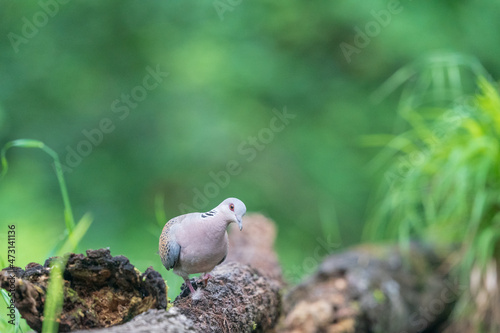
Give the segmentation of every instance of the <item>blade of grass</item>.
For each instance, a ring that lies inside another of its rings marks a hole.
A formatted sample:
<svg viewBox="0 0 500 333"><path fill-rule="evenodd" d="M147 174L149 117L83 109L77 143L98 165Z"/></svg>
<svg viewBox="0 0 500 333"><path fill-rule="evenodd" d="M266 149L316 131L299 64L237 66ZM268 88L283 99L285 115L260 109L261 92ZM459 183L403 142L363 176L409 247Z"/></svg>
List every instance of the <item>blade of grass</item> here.
<svg viewBox="0 0 500 333"><path fill-rule="evenodd" d="M42 333L51 333L58 332L58 319L62 309L64 297L64 284L63 273L68 257L67 253L73 251L85 234L92 223L93 220L90 214L85 214L77 224L73 232L72 232L57 253L62 256L56 258L52 263L46 297L44 312L44 319L42 329Z"/></svg>
<svg viewBox="0 0 500 333"><path fill-rule="evenodd" d="M402 68L395 73L388 79L375 91L374 91L370 97L370 100L374 103L378 104L394 91L411 78L416 72L414 66L410 65Z"/></svg>
<svg viewBox="0 0 500 333"><path fill-rule="evenodd" d="M20 327L20 314L16 307L14 310L15 311L14 328L14 332L16 332L17 333L21 331L22 333L22 329ZM2 297L7 307L8 306L11 304L11 299L9 296L7 291L3 289L1 289L1 291ZM11 325L7 320L6 322L10 325Z"/></svg>
<svg viewBox="0 0 500 333"><path fill-rule="evenodd" d="M8 170L8 163L6 157L6 153L11 147L33 148L37 148L42 150L50 156L51 156L54 162L55 170L63 200L65 221L67 230L71 234L75 226L74 219L65 181L59 157L56 152L42 142L37 140L25 139L21 139L12 141L5 144L0 153L2 169L1 177L3 178L6 174Z"/></svg>
<svg viewBox="0 0 500 333"><path fill-rule="evenodd" d="M4 289L0 289L0 291L4 305L2 307L3 309L10 304L10 299L7 293ZM4 329L10 325L8 322L8 320L2 316L0 316L0 331L4 331L1 329Z"/></svg>
<svg viewBox="0 0 500 333"><path fill-rule="evenodd" d="M495 247L498 242L500 235L499 231L493 227L489 227L482 231L480 235L478 235L476 244L477 260L484 274L488 262L493 256Z"/></svg>
<svg viewBox="0 0 500 333"><path fill-rule="evenodd" d="M51 264L51 269L44 307L44 319L42 327L42 332L46 333L58 332L58 320L62 307L64 298L63 285L64 284L63 273L68 257L67 253L75 250L90 226L93 220L89 214L85 214L75 227L73 215L59 157L56 152L42 142L37 140L20 139L8 142L4 146L0 152L0 161L2 166L1 179L5 176L8 170L8 164L6 156L6 152L12 147L33 148L39 148L52 157L62 196L64 205L64 216L66 224L66 238L57 252L61 256L54 259ZM16 333L19 328L19 314L17 311L16 320Z"/></svg>
<svg viewBox="0 0 500 333"><path fill-rule="evenodd" d="M59 257L53 260L51 264L51 269L44 307L44 318L42 326L42 333L57 333L59 325L58 319L62 309L64 294L63 292L64 288L63 272L67 259L67 255L62 257Z"/></svg>
<svg viewBox="0 0 500 333"><path fill-rule="evenodd" d="M58 252L59 254L59 249L61 248L68 238L68 231L69 230L65 229L62 235L60 235L59 239L54 239L55 244L53 248L48 252L47 257L52 257L57 255Z"/></svg>
<svg viewBox="0 0 500 333"><path fill-rule="evenodd" d="M92 216L87 212L80 220L76 226L73 232L68 237L61 247L57 252L57 255L63 255L69 252L75 251L79 243L88 230L93 221Z"/></svg>

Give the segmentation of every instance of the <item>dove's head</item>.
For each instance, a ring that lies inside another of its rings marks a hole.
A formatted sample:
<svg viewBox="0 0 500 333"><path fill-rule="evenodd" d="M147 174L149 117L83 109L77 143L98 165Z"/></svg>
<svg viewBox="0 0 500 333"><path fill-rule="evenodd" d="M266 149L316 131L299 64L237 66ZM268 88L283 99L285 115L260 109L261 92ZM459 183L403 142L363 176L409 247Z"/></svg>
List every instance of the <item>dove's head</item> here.
<svg viewBox="0 0 500 333"><path fill-rule="evenodd" d="M246 207L244 203L240 200L236 198L228 198L223 201L219 206L220 210L228 217L228 223L234 222L238 224L240 230L242 230L242 218L244 214L245 216L246 211Z"/></svg>

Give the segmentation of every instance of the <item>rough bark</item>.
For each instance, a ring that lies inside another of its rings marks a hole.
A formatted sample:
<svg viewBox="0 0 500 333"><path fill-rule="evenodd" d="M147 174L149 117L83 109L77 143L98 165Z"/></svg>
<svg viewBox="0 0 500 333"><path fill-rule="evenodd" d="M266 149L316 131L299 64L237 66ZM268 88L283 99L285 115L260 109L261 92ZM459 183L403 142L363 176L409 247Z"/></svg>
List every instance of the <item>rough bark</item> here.
<svg viewBox="0 0 500 333"><path fill-rule="evenodd" d="M294 288L283 299L285 318L280 327L280 332L374 332L399 333L436 332L438 327L446 320L459 294L459 287L449 280L447 274L448 270L434 253L418 246L412 246L409 255L404 255L396 246L365 246L354 250L331 256L325 259L316 273Z"/></svg>
<svg viewBox="0 0 500 333"><path fill-rule="evenodd" d="M59 330L63 332L85 328L106 327L122 323L149 309L165 309L167 305L166 288L164 281L159 273L149 268L142 274L123 256L112 257L109 249L87 250L87 256L80 254L70 254L63 274L64 282L64 300L62 312L60 317ZM5 268L0 276L0 283L2 288L8 289L12 272L16 276L14 300L17 308L33 330L41 331L47 287L53 258L49 258L44 266L34 263L29 264L25 270L18 268L11 270Z"/></svg>
<svg viewBox="0 0 500 333"><path fill-rule="evenodd" d="M192 321L185 316L181 314L177 308L173 307L169 311L152 309L142 314L137 316L129 322L125 324L102 329L98 329L75 331L75 333L122 333L126 332L141 333L194 333L199 331L194 328Z"/></svg>
<svg viewBox="0 0 500 333"><path fill-rule="evenodd" d="M202 293L195 298L189 294L188 290L184 285L181 293L174 302L174 306L168 311L158 310L151 310L136 317L131 321L125 324L104 329L85 331L95 333L142 332L150 332L155 333L168 332L266 332L276 325L280 313L281 301L279 284L261 275L256 269L236 263L229 263L218 266L213 272L212 277L205 288L202 281L198 282L192 279L193 286Z"/></svg>
<svg viewBox="0 0 500 333"><path fill-rule="evenodd" d="M279 317L281 307L280 284L263 276L256 270L249 266L236 263L228 263L217 267L213 272L213 279L209 280L207 287L202 287L202 295L198 298L194 298L189 295L185 296L181 294L174 302L174 306L178 308L180 312L193 321L195 329L199 332L264 332L275 326ZM202 282L198 282L197 287L201 287Z"/></svg>

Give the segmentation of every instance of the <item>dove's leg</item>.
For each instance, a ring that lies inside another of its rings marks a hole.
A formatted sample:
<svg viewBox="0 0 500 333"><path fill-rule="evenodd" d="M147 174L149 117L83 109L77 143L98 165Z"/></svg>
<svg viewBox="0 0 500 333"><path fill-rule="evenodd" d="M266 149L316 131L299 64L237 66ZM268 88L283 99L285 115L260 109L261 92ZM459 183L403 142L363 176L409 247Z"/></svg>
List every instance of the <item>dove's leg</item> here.
<svg viewBox="0 0 500 333"><path fill-rule="evenodd" d="M189 278L189 274L184 271L183 270L178 268L174 268L174 273L182 277L189 289L192 294L194 294L195 290L190 282Z"/></svg>
<svg viewBox="0 0 500 333"><path fill-rule="evenodd" d="M185 281L185 283L188 287L192 295L193 294L195 293L195 290L190 282L189 278L186 278Z"/></svg>

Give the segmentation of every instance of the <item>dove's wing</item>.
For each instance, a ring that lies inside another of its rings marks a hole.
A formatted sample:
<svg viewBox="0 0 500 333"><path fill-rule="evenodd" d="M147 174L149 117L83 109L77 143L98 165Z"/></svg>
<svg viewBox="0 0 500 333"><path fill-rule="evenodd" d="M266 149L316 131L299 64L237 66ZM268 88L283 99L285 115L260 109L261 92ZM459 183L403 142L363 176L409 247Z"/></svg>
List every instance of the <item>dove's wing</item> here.
<svg viewBox="0 0 500 333"><path fill-rule="evenodd" d="M172 219L167 222L164 227L162 233L160 237L159 247L159 251L163 265L165 266L167 270L172 269L176 265L179 260L181 247L177 242L175 236L175 231L177 226L184 220L186 216L184 215Z"/></svg>

